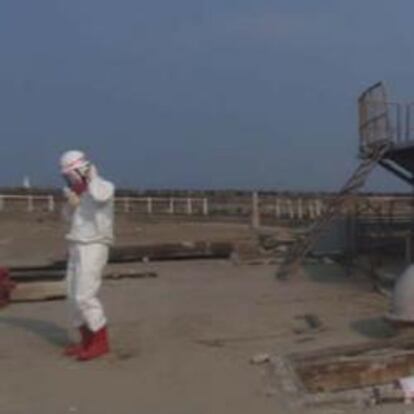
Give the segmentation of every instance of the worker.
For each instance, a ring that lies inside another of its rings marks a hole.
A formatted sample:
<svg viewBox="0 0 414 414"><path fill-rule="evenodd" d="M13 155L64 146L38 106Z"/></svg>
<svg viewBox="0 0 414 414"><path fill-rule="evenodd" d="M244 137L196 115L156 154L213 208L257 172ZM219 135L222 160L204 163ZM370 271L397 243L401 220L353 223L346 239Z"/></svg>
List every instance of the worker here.
<svg viewBox="0 0 414 414"><path fill-rule="evenodd" d="M64 194L67 202L64 210L70 222L70 229L66 237L68 244L68 259L66 276L67 284L67 296L73 325L79 329L81 339L79 343L71 345L65 348L65 355L75 357L79 360L84 361L96 358L109 352L109 346L107 328L107 322L102 305L97 295L101 285L103 271L108 259L109 248L113 241L113 219L114 185L110 182L100 177L95 166L89 161L84 153L75 149L64 153L60 160L61 173L67 185L64 189Z"/></svg>

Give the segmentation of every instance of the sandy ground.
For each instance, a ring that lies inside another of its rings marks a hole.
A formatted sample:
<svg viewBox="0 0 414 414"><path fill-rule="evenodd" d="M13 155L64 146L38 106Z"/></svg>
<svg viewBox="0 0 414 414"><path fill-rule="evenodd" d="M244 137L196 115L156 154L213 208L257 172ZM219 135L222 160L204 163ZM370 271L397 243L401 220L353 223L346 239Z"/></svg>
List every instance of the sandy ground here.
<svg viewBox="0 0 414 414"><path fill-rule="evenodd" d="M66 227L63 222L58 216L53 220L48 219L44 215L38 214L30 216L24 215L17 217L0 218L0 264L15 265L43 265L65 257L66 245L64 238ZM116 218L115 229L115 244L120 245L165 243L203 240L208 241L247 241L252 239L253 235L248 225L237 224L176 222L154 221L149 222L139 218L121 216Z"/></svg>
<svg viewBox="0 0 414 414"><path fill-rule="evenodd" d="M73 334L66 320L65 301L14 304L0 312L0 414L108 413L191 414L300 413L359 413L356 408L331 406L317 409L295 409L265 366L250 364L251 356L264 352L276 357L294 351L317 349L332 345L340 345L382 338L390 334L379 318L387 308L387 300L373 291L366 279L357 276L349 277L335 265L307 267L307 276L280 283L274 279L275 267L263 265L235 265L228 261L142 263L138 269L158 272L157 278L105 282L101 293L109 317L113 351L108 357L82 364L62 356L61 349ZM251 237L245 228L214 226L195 227L157 224L157 229L140 225L140 232L167 239L175 234L175 239L205 234L214 239L218 237ZM300 316L307 312L318 316L324 328L317 332L309 331ZM402 405L389 405L368 410L380 413L406 413L408 409ZM37 243L37 258L51 254L50 247ZM18 261L11 248L3 250L3 255ZM24 239L14 226L13 240ZM47 231L36 225L38 235ZM25 251L23 262L28 259Z"/></svg>

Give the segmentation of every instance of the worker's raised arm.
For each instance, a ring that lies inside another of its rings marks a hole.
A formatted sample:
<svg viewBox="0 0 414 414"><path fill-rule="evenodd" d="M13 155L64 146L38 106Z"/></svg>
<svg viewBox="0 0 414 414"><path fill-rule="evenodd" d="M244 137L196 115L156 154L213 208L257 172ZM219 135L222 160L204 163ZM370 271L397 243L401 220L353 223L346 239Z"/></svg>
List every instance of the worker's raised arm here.
<svg viewBox="0 0 414 414"><path fill-rule="evenodd" d="M99 203L104 203L112 199L114 195L115 189L114 185L110 182L105 180L98 175L94 166L90 166L90 177L89 186L88 186L90 194L95 201Z"/></svg>

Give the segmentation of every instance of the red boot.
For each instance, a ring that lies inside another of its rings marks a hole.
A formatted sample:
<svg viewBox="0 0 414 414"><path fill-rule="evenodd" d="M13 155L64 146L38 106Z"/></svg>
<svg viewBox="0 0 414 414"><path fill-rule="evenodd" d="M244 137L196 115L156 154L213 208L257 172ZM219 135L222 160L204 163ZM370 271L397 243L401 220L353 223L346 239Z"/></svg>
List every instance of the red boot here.
<svg viewBox="0 0 414 414"><path fill-rule="evenodd" d="M86 347L81 350L77 355L78 356L78 360L85 361L97 358L109 352L109 347L107 329L105 326L96 332L92 332L91 337Z"/></svg>
<svg viewBox="0 0 414 414"><path fill-rule="evenodd" d="M76 344L72 344L68 346L64 349L64 355L75 357L73 356L78 356L81 351L86 348L90 340L92 333L85 324L79 327L79 330L81 338L81 339L80 343Z"/></svg>

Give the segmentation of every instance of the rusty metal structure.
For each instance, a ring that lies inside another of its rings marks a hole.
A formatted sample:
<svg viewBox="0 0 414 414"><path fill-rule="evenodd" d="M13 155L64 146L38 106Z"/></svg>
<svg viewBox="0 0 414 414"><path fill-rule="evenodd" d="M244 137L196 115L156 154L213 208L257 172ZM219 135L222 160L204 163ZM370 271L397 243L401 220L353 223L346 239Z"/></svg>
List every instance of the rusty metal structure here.
<svg viewBox="0 0 414 414"><path fill-rule="evenodd" d="M358 100L359 124L359 131L360 139L359 154L362 159L370 158L373 149L377 146L386 143L388 149L379 163L384 168L409 184L414 185L414 102L397 102L389 101L384 84L380 82L372 86L362 93Z"/></svg>
<svg viewBox="0 0 414 414"><path fill-rule="evenodd" d="M278 269L277 275L278 279L284 279L298 268L302 260L311 250L333 221L340 215L347 203L353 200L365 183L368 176L378 164L409 184L414 185L414 133L412 125L414 103L395 103L388 100L385 85L379 82L365 90L358 99L359 131L359 153L360 163L351 176L333 199L325 207L325 212L313 225L307 234L296 242L287 253L284 261Z"/></svg>

